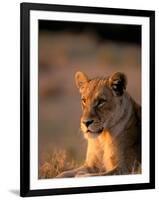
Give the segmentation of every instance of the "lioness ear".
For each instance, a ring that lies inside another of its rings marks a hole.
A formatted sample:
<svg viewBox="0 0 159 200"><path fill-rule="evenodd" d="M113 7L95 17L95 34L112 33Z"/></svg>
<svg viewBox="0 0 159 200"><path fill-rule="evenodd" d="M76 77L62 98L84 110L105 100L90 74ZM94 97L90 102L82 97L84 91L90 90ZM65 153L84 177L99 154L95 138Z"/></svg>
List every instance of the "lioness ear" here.
<svg viewBox="0 0 159 200"><path fill-rule="evenodd" d="M114 74L109 78L109 84L111 88L116 95L121 96L126 88L127 84L127 78L125 74L118 72Z"/></svg>
<svg viewBox="0 0 159 200"><path fill-rule="evenodd" d="M88 78L87 75L82 72L76 72L75 76L75 80L77 88L81 89L82 86L87 82L88 82Z"/></svg>

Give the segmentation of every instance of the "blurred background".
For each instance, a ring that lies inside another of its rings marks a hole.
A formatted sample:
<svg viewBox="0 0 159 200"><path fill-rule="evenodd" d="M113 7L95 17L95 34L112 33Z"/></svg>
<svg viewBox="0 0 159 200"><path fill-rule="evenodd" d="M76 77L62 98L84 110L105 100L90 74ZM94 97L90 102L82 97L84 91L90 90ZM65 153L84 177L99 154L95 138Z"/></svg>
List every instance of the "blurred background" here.
<svg viewBox="0 0 159 200"><path fill-rule="evenodd" d="M72 168L81 164L85 160L86 146L86 142L80 130L80 117L81 113L80 100L80 95L75 85L74 76L77 71L82 71L92 78L98 76L107 76L117 71L124 72L128 78L128 85L127 90L138 103L141 103L141 26L133 25L107 24L84 23L74 22L46 21L40 20L39 23L39 114L39 139L38 137L39 144L38 148L39 156L39 178L50 178L55 176L62 171Z"/></svg>

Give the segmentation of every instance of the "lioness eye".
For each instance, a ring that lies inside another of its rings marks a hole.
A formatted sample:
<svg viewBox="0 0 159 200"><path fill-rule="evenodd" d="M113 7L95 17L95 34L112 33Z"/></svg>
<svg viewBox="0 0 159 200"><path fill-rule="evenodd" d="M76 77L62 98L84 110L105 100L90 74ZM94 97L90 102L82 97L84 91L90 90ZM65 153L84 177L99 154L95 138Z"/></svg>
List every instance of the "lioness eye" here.
<svg viewBox="0 0 159 200"><path fill-rule="evenodd" d="M106 99L99 99L98 102L97 106L99 107L103 106L106 102Z"/></svg>

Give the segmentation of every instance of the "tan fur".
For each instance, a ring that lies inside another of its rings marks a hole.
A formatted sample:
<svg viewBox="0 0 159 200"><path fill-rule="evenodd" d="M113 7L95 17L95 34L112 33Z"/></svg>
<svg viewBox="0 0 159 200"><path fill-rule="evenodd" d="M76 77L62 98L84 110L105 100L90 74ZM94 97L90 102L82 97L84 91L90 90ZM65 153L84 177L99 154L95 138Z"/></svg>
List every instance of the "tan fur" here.
<svg viewBox="0 0 159 200"><path fill-rule="evenodd" d="M109 77L105 78L99 78L89 79L85 74L81 72L77 72L75 76L76 85L79 89L81 95L82 103L82 107L83 113L81 119L81 128L86 139L87 139L88 143L86 158L84 165L77 169L64 172L57 177L97 176L102 175L125 174L138 173L138 168L141 164L141 108L130 96L125 90L127 84L127 80L126 76L122 73L118 72Z"/></svg>

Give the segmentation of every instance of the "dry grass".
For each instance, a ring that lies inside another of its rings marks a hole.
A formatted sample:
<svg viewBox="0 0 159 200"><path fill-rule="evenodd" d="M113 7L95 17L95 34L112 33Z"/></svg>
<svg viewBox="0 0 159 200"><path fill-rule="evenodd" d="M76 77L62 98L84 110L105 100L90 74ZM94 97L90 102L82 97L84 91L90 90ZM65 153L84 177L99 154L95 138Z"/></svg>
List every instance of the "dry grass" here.
<svg viewBox="0 0 159 200"><path fill-rule="evenodd" d="M44 155L43 156L43 161L39 169L39 179L43 179L56 177L59 174L64 171L72 169L77 167L77 163L73 160L72 161L71 156L68 155L65 150L55 150L52 152L48 153Z"/></svg>
<svg viewBox="0 0 159 200"><path fill-rule="evenodd" d="M78 167L78 164L73 160L72 160L70 155L67 154L65 150L55 150L52 152L50 152L44 155L43 156L43 161L39 168L39 179L42 179L53 178L60 174L61 172L76 168ZM142 169L140 164L135 162L134 163L134 167L133 165L132 168L131 174L140 174L142 173ZM135 166L136 165L137 163L137 166Z"/></svg>

